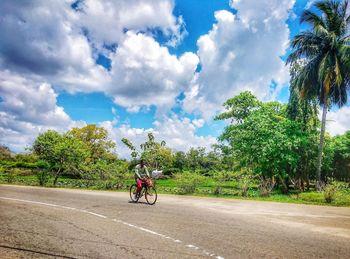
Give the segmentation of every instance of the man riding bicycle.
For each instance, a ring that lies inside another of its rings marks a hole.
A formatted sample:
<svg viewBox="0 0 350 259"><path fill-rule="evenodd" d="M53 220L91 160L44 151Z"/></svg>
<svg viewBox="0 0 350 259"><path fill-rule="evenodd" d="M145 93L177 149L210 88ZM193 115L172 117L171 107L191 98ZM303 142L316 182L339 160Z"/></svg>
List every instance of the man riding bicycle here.
<svg viewBox="0 0 350 259"><path fill-rule="evenodd" d="M137 185L137 191L138 193L141 191L142 185L148 177L149 179L150 177L150 175L143 159L141 159L139 164L135 167L135 178Z"/></svg>

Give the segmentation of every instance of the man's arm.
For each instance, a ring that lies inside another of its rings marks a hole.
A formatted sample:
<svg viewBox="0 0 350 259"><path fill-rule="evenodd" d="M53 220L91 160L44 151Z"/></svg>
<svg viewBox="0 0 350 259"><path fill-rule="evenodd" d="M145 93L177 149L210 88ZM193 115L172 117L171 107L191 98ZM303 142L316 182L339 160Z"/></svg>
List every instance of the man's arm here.
<svg viewBox="0 0 350 259"><path fill-rule="evenodd" d="M146 166L144 168L147 176L150 177L150 175Z"/></svg>
<svg viewBox="0 0 350 259"><path fill-rule="evenodd" d="M138 168L135 168L135 176L136 174L137 178L141 178L141 176L140 176Z"/></svg>

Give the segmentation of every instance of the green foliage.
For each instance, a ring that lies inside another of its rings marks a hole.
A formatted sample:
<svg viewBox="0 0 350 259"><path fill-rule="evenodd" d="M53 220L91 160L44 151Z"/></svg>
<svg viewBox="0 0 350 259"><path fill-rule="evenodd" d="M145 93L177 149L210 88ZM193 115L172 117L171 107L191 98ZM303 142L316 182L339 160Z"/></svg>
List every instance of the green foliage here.
<svg viewBox="0 0 350 259"><path fill-rule="evenodd" d="M240 166L252 168L254 173L269 178L276 176L286 178L288 173L292 173L299 161L299 157L297 151L301 145L305 145L305 138L300 129L300 125L285 118L285 106L277 102L269 102L261 105L261 107L250 114L242 123L230 125L225 128L224 132L219 139L224 142L228 143L236 159L240 161Z"/></svg>
<svg viewBox="0 0 350 259"><path fill-rule="evenodd" d="M50 178L50 176L49 171L44 169L45 170L39 170L36 175L40 186L44 186L49 182Z"/></svg>
<svg viewBox="0 0 350 259"><path fill-rule="evenodd" d="M248 196L248 192L251 187L253 183L253 179L254 177L252 171L248 169L247 168L243 174L239 176L238 181L238 187L240 191L241 196L246 197Z"/></svg>
<svg viewBox="0 0 350 259"><path fill-rule="evenodd" d="M332 203L334 201L336 193L337 193L337 186L333 184L327 184L323 191L324 198L327 203Z"/></svg>
<svg viewBox="0 0 350 259"><path fill-rule="evenodd" d="M223 193L223 187L225 183L226 182L228 177L227 176L227 172L226 172L220 171L222 172L215 172L212 177L215 181L214 191L212 192L216 195L219 195Z"/></svg>
<svg viewBox="0 0 350 259"><path fill-rule="evenodd" d="M350 183L350 131L347 131L345 134L334 137L331 148L332 150L331 154L333 155L333 167L334 171L332 176L337 179L342 181L346 181Z"/></svg>
<svg viewBox="0 0 350 259"><path fill-rule="evenodd" d="M181 170L179 168L175 167L170 167L172 168L167 168L163 169L162 174L166 176L172 176L176 174L181 173Z"/></svg>
<svg viewBox="0 0 350 259"><path fill-rule="evenodd" d="M320 191L322 185L321 174L327 109L329 108L331 104L335 104L340 107L346 104L347 100L347 91L350 86L350 59L349 32L349 26L348 1L321 0L314 4L314 9L309 9L304 11L301 16L301 22L310 25L311 30L299 34L295 36L291 43L292 48L294 49L287 59L287 63L298 64L302 59L304 63L297 72L293 79L295 85L301 93L301 96L308 100L317 99L321 106L323 106L321 129L317 165L317 187ZM317 9L316 12L310 11Z"/></svg>
<svg viewBox="0 0 350 259"><path fill-rule="evenodd" d="M184 172L185 173L177 174L175 177L177 185L180 190L181 193L184 194L188 194L193 193L195 192L197 188L204 179L203 176L194 173Z"/></svg>
<svg viewBox="0 0 350 259"><path fill-rule="evenodd" d="M8 183L13 183L18 175L19 175L21 171L19 170L21 169L15 168L12 168L5 170L6 175L6 179Z"/></svg>
<svg viewBox="0 0 350 259"><path fill-rule="evenodd" d="M37 154L40 159L47 162L52 170L56 170L54 174L55 178L54 182L55 184L59 176L64 172L74 174L80 173L90 155L90 151L89 147L82 141L74 137L70 134L66 134L62 135L57 132L48 130L47 132L40 134L33 144L33 151Z"/></svg>
<svg viewBox="0 0 350 259"><path fill-rule="evenodd" d="M137 150L136 148L130 140L124 138L122 141L131 151L131 156L133 159L140 158L146 161L148 165L152 168L157 169L162 169L171 167L174 161L173 155L170 149L166 147L166 141L156 142L153 133L147 133L148 140L140 145L140 150Z"/></svg>
<svg viewBox="0 0 350 259"><path fill-rule="evenodd" d="M94 124L91 124L81 128L74 128L67 132L67 136L78 139L84 143L88 147L90 151L89 162L95 163L99 160L109 160L113 161L116 160L116 156L112 153L116 145L113 141L109 140L108 133L106 129L102 127L98 127Z"/></svg>
<svg viewBox="0 0 350 259"><path fill-rule="evenodd" d="M261 103L250 91L246 91L242 92L238 95L234 97L227 100L223 105L225 107L226 111L223 113L216 116L215 119L218 120L230 119L239 123L240 123L245 120L244 119L248 117L253 110L259 107L260 107Z"/></svg>

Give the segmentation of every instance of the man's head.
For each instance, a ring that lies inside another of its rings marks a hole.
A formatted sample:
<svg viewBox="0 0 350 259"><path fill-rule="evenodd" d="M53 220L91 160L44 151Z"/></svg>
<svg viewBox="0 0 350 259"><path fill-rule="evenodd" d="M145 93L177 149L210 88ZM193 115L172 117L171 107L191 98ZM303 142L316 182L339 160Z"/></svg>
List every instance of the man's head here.
<svg viewBox="0 0 350 259"><path fill-rule="evenodd" d="M140 161L140 166L143 167L145 166L145 162L142 158Z"/></svg>

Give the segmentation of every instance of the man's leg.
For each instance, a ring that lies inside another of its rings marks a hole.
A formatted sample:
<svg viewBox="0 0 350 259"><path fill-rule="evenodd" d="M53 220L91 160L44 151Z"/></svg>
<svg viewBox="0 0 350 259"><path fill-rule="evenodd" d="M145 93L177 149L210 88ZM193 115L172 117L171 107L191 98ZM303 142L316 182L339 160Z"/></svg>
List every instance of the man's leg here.
<svg viewBox="0 0 350 259"><path fill-rule="evenodd" d="M140 179L137 179L137 191L140 192L142 187L142 183Z"/></svg>

